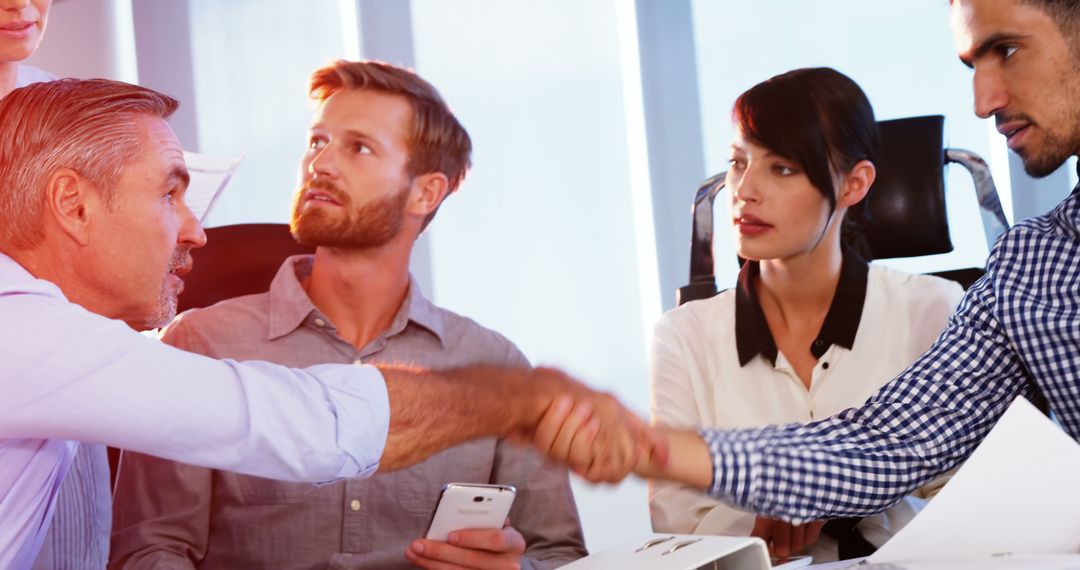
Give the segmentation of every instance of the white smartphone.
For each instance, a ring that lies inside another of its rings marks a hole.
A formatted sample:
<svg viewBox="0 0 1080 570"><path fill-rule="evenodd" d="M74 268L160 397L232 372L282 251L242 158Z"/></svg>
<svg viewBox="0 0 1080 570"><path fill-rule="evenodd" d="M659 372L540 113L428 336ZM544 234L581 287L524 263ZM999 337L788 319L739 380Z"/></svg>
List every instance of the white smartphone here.
<svg viewBox="0 0 1080 570"><path fill-rule="evenodd" d="M510 511L516 492L515 486L506 485L455 483L447 483L443 487L425 537L432 540L447 541L449 533L459 530L472 529L501 529Z"/></svg>

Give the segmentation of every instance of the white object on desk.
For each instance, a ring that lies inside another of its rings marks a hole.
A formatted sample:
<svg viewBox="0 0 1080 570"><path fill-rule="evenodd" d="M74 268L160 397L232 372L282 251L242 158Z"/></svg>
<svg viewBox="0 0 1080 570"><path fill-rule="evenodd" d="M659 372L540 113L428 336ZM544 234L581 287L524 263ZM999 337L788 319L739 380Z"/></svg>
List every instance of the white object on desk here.
<svg viewBox="0 0 1080 570"><path fill-rule="evenodd" d="M608 570L612 569L629 570L767 570L771 568L765 543L759 538L699 535L651 534L639 537L620 545L591 555L562 567L563 570Z"/></svg>
<svg viewBox="0 0 1080 570"><path fill-rule="evenodd" d="M870 564L861 568L1043 568L1080 568L1080 540L1080 445L1022 397L1014 402L982 443L934 499L906 526L866 561Z"/></svg>

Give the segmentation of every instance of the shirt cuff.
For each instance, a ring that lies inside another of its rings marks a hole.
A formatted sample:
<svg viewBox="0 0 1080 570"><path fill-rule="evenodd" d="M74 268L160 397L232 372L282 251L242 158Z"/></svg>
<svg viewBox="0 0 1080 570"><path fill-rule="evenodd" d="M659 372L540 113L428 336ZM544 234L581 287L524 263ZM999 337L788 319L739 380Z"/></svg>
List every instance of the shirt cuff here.
<svg viewBox="0 0 1080 570"><path fill-rule="evenodd" d="M352 464L344 464L339 474L341 478L369 477L377 471L386 443L389 429L390 415L389 399L385 379L376 367L368 365L348 367L349 375L346 381L327 384L328 397L332 401L337 417L338 428L337 443L339 448L354 460Z"/></svg>
<svg viewBox="0 0 1080 570"><path fill-rule="evenodd" d="M703 429L699 432L709 449L713 465L713 479L708 492L714 498L738 505L748 505L751 484L750 454L744 441L734 436L737 432L709 429Z"/></svg>

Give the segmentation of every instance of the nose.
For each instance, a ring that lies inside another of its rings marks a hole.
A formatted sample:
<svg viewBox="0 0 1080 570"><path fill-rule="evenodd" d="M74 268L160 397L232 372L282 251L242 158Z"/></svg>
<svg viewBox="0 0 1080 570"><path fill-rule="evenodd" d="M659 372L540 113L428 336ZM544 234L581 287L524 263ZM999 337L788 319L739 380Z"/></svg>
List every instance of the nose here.
<svg viewBox="0 0 1080 570"><path fill-rule="evenodd" d="M177 239L179 245L193 249L200 248L206 245L207 241L206 235L201 223L190 208L184 203L182 209L182 217L180 229Z"/></svg>
<svg viewBox="0 0 1080 570"><path fill-rule="evenodd" d="M760 197L757 191L755 177L751 176L751 168L747 167L740 171L730 170L727 175L725 184L731 193L732 204L743 203L754 203L759 201Z"/></svg>
<svg viewBox="0 0 1080 570"><path fill-rule="evenodd" d="M313 177L336 177L338 172L333 158L332 143L328 143L320 149L313 151L313 155L307 165L307 173Z"/></svg>
<svg viewBox="0 0 1080 570"><path fill-rule="evenodd" d="M983 69L976 68L973 78L974 108L975 114L981 118L989 118L1002 111L1008 106L1009 97L999 70L984 67Z"/></svg>

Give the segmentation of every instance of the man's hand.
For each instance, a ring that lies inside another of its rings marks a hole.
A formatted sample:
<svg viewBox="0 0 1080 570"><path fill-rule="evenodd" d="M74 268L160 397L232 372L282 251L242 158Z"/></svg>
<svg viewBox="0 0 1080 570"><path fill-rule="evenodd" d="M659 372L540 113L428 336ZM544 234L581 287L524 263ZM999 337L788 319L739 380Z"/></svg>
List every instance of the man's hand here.
<svg viewBox="0 0 1080 570"><path fill-rule="evenodd" d="M817 542L824 521L816 521L801 525L794 525L780 520L764 518L759 516L755 521L751 536L762 538L766 543L772 556L782 560L801 551Z"/></svg>
<svg viewBox="0 0 1080 570"><path fill-rule="evenodd" d="M539 450L555 460L567 463L572 470L591 482L619 482L646 456L658 462L666 462L666 440L654 437L650 428L609 394L599 393L587 390L562 395L554 400L531 435L532 440Z"/></svg>
<svg viewBox="0 0 1080 570"><path fill-rule="evenodd" d="M548 368L518 369L481 365L440 371L381 365L380 370L385 378L390 405L390 427L380 465L381 472L399 469L415 464L446 448L475 438L491 436L510 436L532 442L552 459L565 463L590 481L616 482L625 477L643 454L660 463L667 461L664 440L654 438L650 428L609 394L597 392L558 370Z"/></svg>
<svg viewBox="0 0 1080 570"><path fill-rule="evenodd" d="M523 536L515 529L508 524L500 530L493 529L477 530L463 530L450 533L448 542L421 539L415 540L405 552L406 558L412 563L422 568L431 570L472 569L519 569L526 546Z"/></svg>
<svg viewBox="0 0 1080 570"><path fill-rule="evenodd" d="M670 480L706 490L712 485L714 473L712 457L707 445L697 432L690 430L681 430L658 425L653 427L653 438L662 442L668 456L660 455L643 456L634 469L637 474L643 478ZM672 458L669 462L667 456Z"/></svg>

